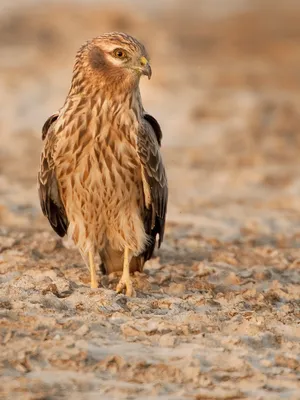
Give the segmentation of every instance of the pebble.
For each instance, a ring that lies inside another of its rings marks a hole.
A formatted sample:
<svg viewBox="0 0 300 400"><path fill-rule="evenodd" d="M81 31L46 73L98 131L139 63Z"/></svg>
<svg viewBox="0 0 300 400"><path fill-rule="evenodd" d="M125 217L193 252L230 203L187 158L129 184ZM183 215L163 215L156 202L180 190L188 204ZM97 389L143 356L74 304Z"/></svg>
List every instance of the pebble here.
<svg viewBox="0 0 300 400"><path fill-rule="evenodd" d="M162 347L170 347L174 346L176 341L176 337L171 335L172 334L164 334L166 335L162 335L159 340L159 345Z"/></svg>
<svg viewBox="0 0 300 400"><path fill-rule="evenodd" d="M86 335L89 331L89 327L85 324L84 324L74 332L76 334L74 335L82 336Z"/></svg>
<svg viewBox="0 0 300 400"><path fill-rule="evenodd" d="M264 359L260 361L260 364L264 367L268 368L272 366L272 362L270 360Z"/></svg>

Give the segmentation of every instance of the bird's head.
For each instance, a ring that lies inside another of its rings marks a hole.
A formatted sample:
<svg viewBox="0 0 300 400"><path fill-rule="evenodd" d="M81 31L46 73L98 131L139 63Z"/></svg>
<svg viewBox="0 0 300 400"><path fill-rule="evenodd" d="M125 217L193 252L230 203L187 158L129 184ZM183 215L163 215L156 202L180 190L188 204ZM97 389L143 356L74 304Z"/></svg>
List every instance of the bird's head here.
<svg viewBox="0 0 300 400"><path fill-rule="evenodd" d="M139 80L142 75L146 75L150 80L152 73L151 67L149 61L149 57L144 46L134 38L124 33L113 32L96 37L82 46L77 55L74 70L74 78L79 75L83 74L86 80L90 79L91 83L102 86L113 86L114 88L119 85L124 89L138 85Z"/></svg>

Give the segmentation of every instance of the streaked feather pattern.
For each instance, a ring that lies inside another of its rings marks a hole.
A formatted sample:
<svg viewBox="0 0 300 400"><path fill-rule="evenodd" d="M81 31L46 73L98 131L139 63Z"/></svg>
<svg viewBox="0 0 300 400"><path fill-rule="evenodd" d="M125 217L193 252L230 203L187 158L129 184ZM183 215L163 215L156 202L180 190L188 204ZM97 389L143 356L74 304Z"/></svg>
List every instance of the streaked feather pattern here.
<svg viewBox="0 0 300 400"><path fill-rule="evenodd" d="M144 263L152 256L157 234L159 238L159 247L163 239L168 196L167 179L160 151L162 133L159 125L155 118L144 112L138 86L142 68L138 57L148 57L144 46L131 36L121 33L104 34L88 42L80 49L76 57L71 87L65 103L59 112L48 118L42 130L42 137L45 141L38 178L41 207L44 214L57 234L71 236L86 261L88 251L99 252L103 263L102 271L108 273L122 269L124 247L128 247L133 255L130 266L131 271L142 270ZM112 55L116 45L126 50L128 59L123 62L114 59Z"/></svg>

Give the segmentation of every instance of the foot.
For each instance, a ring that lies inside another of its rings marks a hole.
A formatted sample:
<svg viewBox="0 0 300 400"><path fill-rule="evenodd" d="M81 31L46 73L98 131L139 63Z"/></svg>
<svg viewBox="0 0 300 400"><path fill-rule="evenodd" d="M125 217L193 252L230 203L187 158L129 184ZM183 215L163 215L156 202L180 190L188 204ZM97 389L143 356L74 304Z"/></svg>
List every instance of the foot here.
<svg viewBox="0 0 300 400"><path fill-rule="evenodd" d="M118 293L122 293L124 289L126 289L126 293L125 291L126 296L131 297L135 297L136 295L136 293L133 287L130 277L126 278L122 276L117 286L116 291Z"/></svg>

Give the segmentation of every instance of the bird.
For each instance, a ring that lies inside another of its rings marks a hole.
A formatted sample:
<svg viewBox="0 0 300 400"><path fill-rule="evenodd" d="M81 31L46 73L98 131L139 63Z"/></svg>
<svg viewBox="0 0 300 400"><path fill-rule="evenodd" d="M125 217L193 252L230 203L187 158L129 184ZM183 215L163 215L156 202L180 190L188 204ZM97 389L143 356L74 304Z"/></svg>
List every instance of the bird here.
<svg viewBox="0 0 300 400"><path fill-rule="evenodd" d="M122 273L115 292L132 296L136 295L130 275L137 271L142 272L146 261L152 258L156 243L160 248L164 235L168 198L168 185L166 173L161 153L162 130L157 120L144 110L139 85L141 76L151 78L152 72L149 56L143 44L128 34L120 32L112 32L103 34L84 43L76 54L70 88L63 106L46 120L42 129L43 146L38 174L38 191L42 212L48 219L51 226L60 237L66 236L73 240L90 272L90 284L93 289L99 287L95 260L95 256L100 255L100 269L103 274Z"/></svg>

